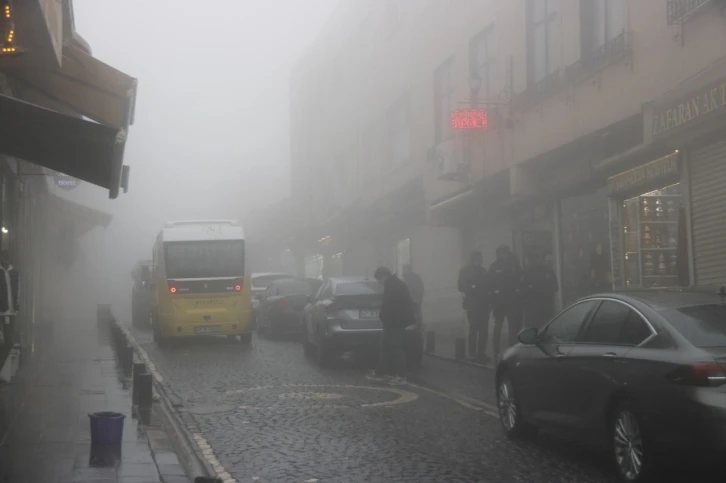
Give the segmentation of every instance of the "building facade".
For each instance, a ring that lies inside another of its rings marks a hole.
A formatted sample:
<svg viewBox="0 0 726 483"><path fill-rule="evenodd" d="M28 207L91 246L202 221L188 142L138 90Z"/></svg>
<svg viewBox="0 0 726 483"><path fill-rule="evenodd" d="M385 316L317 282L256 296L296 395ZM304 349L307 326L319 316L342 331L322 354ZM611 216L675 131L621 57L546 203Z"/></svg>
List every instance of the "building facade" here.
<svg viewBox="0 0 726 483"><path fill-rule="evenodd" d="M625 287L651 287L726 282L726 224L716 221L726 203L726 130L726 8L720 0L598 1L516 0L423 0L414 2L353 0L341 3L294 70L291 82L292 200L302 213L302 226L289 245L322 274L370 274L381 263L397 268L410 262L428 286L423 316L429 321L462 321L456 275L471 250L481 250L490 261L498 244L509 244L525 265L533 252L544 252L561 280L560 306L595 290ZM455 120L474 113L488 122L468 126Z"/></svg>
<svg viewBox="0 0 726 483"><path fill-rule="evenodd" d="M89 44L75 31L72 0L9 1L0 0L0 250L3 260L11 263L20 274L18 315L3 321L0 349L0 372L7 374L3 368L13 347L22 351L32 347L35 328L40 324L54 320L63 304L67 304L67 270L73 263L78 238L95 226L107 226L111 219L110 215L65 199L60 192L79 180L107 189L112 199L127 188L129 168L122 163L128 129L133 122L137 80L92 57Z"/></svg>

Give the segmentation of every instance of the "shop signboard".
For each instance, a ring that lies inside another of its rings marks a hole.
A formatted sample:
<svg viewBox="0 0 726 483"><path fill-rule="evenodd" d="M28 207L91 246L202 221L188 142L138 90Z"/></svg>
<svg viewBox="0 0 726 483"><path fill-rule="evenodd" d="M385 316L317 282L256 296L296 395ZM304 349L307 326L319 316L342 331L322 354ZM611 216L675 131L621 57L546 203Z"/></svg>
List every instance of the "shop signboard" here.
<svg viewBox="0 0 726 483"><path fill-rule="evenodd" d="M674 101L653 107L652 118L652 134L654 138L661 138L676 129L716 115L721 112L726 113L726 77L697 90L691 92L687 95Z"/></svg>
<svg viewBox="0 0 726 483"><path fill-rule="evenodd" d="M55 184L61 189L70 190L74 189L78 186L79 182L76 178L70 176L62 173L55 173L53 176Z"/></svg>
<svg viewBox="0 0 726 483"><path fill-rule="evenodd" d="M487 129L489 125L487 111L483 109L459 109L451 112L451 124L453 129L460 130L467 130L476 129L483 130Z"/></svg>
<svg viewBox="0 0 726 483"><path fill-rule="evenodd" d="M616 195L637 188L648 185L657 180L664 180L678 175L679 171L678 156L678 151L671 154L614 176L608 180L611 194Z"/></svg>

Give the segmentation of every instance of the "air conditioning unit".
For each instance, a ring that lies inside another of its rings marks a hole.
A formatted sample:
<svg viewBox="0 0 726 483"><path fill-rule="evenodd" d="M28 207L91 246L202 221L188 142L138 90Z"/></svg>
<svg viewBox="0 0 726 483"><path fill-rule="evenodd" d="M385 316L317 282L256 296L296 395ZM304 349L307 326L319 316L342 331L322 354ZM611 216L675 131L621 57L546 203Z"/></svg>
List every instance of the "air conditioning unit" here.
<svg viewBox="0 0 726 483"><path fill-rule="evenodd" d="M462 181L466 179L467 171L461 147L462 144L460 139L454 138L442 142L436 146L436 153L435 164L437 171L438 179L450 181Z"/></svg>

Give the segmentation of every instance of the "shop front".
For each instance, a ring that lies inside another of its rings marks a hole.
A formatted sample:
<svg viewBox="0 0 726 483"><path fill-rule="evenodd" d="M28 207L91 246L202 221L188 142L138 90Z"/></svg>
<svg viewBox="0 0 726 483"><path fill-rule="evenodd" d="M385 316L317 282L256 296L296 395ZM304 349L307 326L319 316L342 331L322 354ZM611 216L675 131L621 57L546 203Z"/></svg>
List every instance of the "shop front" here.
<svg viewBox="0 0 726 483"><path fill-rule="evenodd" d="M688 224L683 185L681 179L680 151L675 152L611 177L608 181L610 192L610 229L611 271L615 288L656 288L682 286L689 284Z"/></svg>
<svg viewBox="0 0 726 483"><path fill-rule="evenodd" d="M663 144L674 150L680 151L680 159L682 163L683 185L678 188L674 186L665 196L678 200L685 195L685 213L678 218L689 217L687 226L692 230L683 229L691 247L689 255L693 263L687 280L684 273L682 282L690 281L699 285L722 283L726 282L726 225L723 221L723 215L726 209L726 56L702 73L661 98L647 105L645 109L645 131L651 142ZM660 270L660 257L654 262L656 272Z"/></svg>

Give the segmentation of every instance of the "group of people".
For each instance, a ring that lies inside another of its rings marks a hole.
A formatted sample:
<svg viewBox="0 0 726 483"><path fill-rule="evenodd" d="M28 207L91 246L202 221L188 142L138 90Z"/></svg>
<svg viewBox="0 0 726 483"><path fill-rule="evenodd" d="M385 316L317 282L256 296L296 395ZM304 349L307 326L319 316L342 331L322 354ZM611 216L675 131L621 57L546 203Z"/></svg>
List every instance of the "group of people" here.
<svg viewBox="0 0 726 483"><path fill-rule="evenodd" d="M470 358L486 364L490 359L486 354L488 341L490 313L494 319L493 342L493 357L496 362L501 355L501 333L505 319L508 325L508 347L514 345L523 326L541 328L555 312L554 295L559 289L557 278L553 270L545 264L544 254L540 251L532 254L525 269L521 268L519 261L508 246L502 245L496 249L496 259L491 265L488 272L483 266L483 257L481 252L477 251L472 252L469 264L461 269L458 279L458 289L463 295L463 307L466 312L469 325L468 349Z"/></svg>
<svg viewBox="0 0 726 483"><path fill-rule="evenodd" d="M516 343L518 334L524 326L541 328L555 312L554 295L559 288L555 273L545 262L544 254L540 252L532 254L524 270L508 246L502 245L496 249L496 259L487 271L483 266L483 257L480 251L472 252L469 264L461 269L458 279L458 289L463 295L463 307L466 311L469 324L469 358L485 363L491 361L486 352L488 342L490 313L494 317L493 346L493 357L495 361L499 359L501 333L505 319L508 325L508 347ZM383 325L378 366L367 378L397 384L404 383L405 354L404 349L406 327L422 323L421 310L424 294L424 286L421 277L412 271L409 264L403 267L403 281L385 267L377 268L374 277L383 287L383 299L379 317Z"/></svg>

